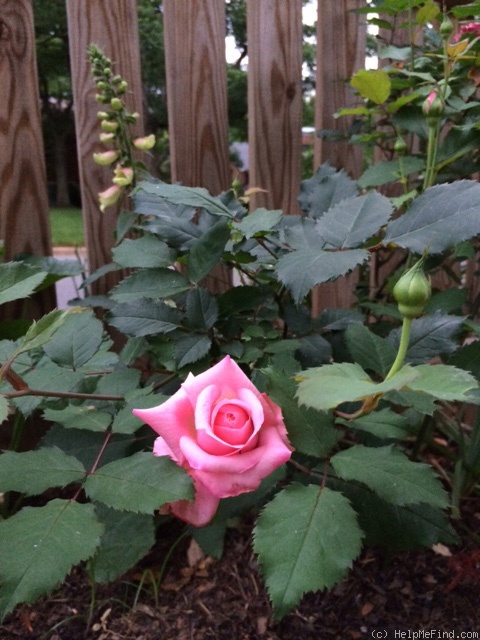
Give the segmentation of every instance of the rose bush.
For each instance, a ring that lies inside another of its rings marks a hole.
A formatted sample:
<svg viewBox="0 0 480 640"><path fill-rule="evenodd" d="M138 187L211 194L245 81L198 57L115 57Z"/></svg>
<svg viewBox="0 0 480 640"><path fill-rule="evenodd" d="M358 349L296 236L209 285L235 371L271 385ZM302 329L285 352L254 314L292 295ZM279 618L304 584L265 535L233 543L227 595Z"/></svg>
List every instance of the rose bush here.
<svg viewBox="0 0 480 640"><path fill-rule="evenodd" d="M193 478L196 492L194 503L183 500L170 504L169 508L174 515L195 526L205 526L214 516L221 498L233 497L257 489L261 481L289 459L293 449L289 443L280 408L264 394L260 393L236 363L227 356L212 368L197 376L190 374L177 392L163 404L150 409L136 409L132 412L154 429L159 435L155 442L154 451L155 456L169 456Z"/></svg>

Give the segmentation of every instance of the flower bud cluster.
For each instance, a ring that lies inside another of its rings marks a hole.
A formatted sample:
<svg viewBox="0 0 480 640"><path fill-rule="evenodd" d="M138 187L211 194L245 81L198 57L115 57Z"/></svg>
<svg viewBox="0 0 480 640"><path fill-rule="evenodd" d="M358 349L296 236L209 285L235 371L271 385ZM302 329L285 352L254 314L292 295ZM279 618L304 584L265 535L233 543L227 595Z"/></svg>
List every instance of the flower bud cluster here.
<svg viewBox="0 0 480 640"><path fill-rule="evenodd" d="M101 211L117 202L122 194L125 188L134 186L136 170L141 164L135 161L133 155L134 149L146 151L152 148L156 144L154 135L136 138L132 139L128 134L128 126L137 122L140 117L138 113L129 111L123 98L128 86L127 82L119 75L114 73L112 69L112 61L95 45L89 45L88 54L91 65L93 78L97 89L96 100L102 105L102 109L97 114L100 121L101 132L99 138L101 143L111 146L109 150L92 154L94 162L102 166L115 165L112 186L99 194L100 207Z"/></svg>

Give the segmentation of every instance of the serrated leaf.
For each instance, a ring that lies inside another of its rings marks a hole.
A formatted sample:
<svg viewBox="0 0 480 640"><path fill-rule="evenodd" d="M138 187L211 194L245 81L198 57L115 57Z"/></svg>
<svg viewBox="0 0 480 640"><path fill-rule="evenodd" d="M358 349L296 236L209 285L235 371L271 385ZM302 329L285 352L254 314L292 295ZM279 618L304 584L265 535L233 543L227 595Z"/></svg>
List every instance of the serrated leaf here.
<svg viewBox="0 0 480 640"><path fill-rule="evenodd" d="M346 345L353 359L364 369L373 371L385 378L392 365L396 356L396 350L383 338L375 334L363 325L355 324L350 324L345 331L345 339Z"/></svg>
<svg viewBox="0 0 480 640"><path fill-rule="evenodd" d="M352 429L366 432L377 438L385 440L402 439L408 435L408 420L402 415L390 409L381 409L351 421L340 421L346 426Z"/></svg>
<svg viewBox="0 0 480 640"><path fill-rule="evenodd" d="M99 504L95 507L98 518L104 527L104 534L101 539L100 545L91 561L95 582L103 584L113 581L135 565L151 548L155 542L154 520L152 516L118 511Z"/></svg>
<svg viewBox="0 0 480 640"><path fill-rule="evenodd" d="M217 222L204 233L199 239L195 241L190 250L187 257L187 268L189 280L196 283L207 275L220 260L222 255L225 250L225 246L230 237L230 229L227 222L222 219Z"/></svg>
<svg viewBox="0 0 480 640"><path fill-rule="evenodd" d="M376 163L364 171L358 181L360 187L365 189L382 185L398 181L401 176L419 172L423 170L425 166L425 161L420 158L412 156L404 156L400 164L400 160L382 161Z"/></svg>
<svg viewBox="0 0 480 640"><path fill-rule="evenodd" d="M384 241L385 245L393 243L419 254L423 253L427 249L430 254L442 253L462 241L473 237L480 233L480 184L476 182L467 180L461 180L453 183L437 185L428 189L415 200L405 214L388 224Z"/></svg>
<svg viewBox="0 0 480 640"><path fill-rule="evenodd" d="M240 222L233 225L235 229L237 229L248 239L254 236L258 233L262 233L270 231L279 223L283 216L282 210L268 210L260 207L248 215Z"/></svg>
<svg viewBox="0 0 480 640"><path fill-rule="evenodd" d="M125 369L111 372L102 376L99 381L96 388L96 393L103 395L124 396L139 386L141 372L135 369Z"/></svg>
<svg viewBox="0 0 480 640"><path fill-rule="evenodd" d="M95 432L104 432L109 426L112 420L112 415L108 412L98 410L95 405L75 405L71 404L63 409L45 409L42 416L45 420L60 424L67 429L83 429Z"/></svg>
<svg viewBox="0 0 480 640"><path fill-rule="evenodd" d="M93 500L101 502L114 509L151 514L164 504L183 499L193 500L193 488L191 478L179 467L167 457L155 457L152 453L139 452L129 457L113 462L98 469L87 480L85 484L85 492Z"/></svg>
<svg viewBox="0 0 480 640"><path fill-rule="evenodd" d="M0 264L0 304L30 296L46 277L47 273L34 267L25 264L21 262L10 262L8 263Z"/></svg>
<svg viewBox="0 0 480 640"><path fill-rule="evenodd" d="M190 334L176 340L174 346L174 350L177 366L179 369L198 360L205 356L209 352L212 342L209 336L197 334Z"/></svg>
<svg viewBox="0 0 480 640"><path fill-rule="evenodd" d="M327 211L316 223L316 230L326 243L335 248L354 248L378 232L380 228L386 224L393 212L393 208L389 199L374 190L362 196L355 196L344 200Z"/></svg>
<svg viewBox="0 0 480 640"><path fill-rule="evenodd" d="M156 334L166 334L178 328L181 322L181 316L177 309L172 308L162 301L154 301L145 299L141 299L134 302L115 305L108 317L108 323L128 335L135 337L139 337Z"/></svg>
<svg viewBox="0 0 480 640"><path fill-rule="evenodd" d="M440 354L445 354L455 352L459 345L453 338L459 333L464 321L462 317L439 314L431 316L424 316L413 320L411 330L408 350L407 351L406 359L409 363L416 364L421 364L430 359L436 357ZM387 342L397 349L400 341L400 329L394 329L386 338Z"/></svg>
<svg viewBox="0 0 480 640"><path fill-rule="evenodd" d="M335 252L318 250L311 248L294 251L281 257L276 266L277 276L291 292L294 298L295 302L299 303L312 288L316 285L344 275L368 259L368 252L361 249Z"/></svg>
<svg viewBox="0 0 480 640"><path fill-rule="evenodd" d="M468 401L468 391L478 388L478 384L475 378L468 372L451 366L442 364L432 365L425 364L414 367L418 375L413 381L408 384L408 388L413 391L426 393L440 400L447 401Z"/></svg>
<svg viewBox="0 0 480 640"><path fill-rule="evenodd" d="M458 540L445 512L428 504L410 505L402 507L386 502L366 487L352 483L344 483L340 481L337 485L351 501L358 514L359 525L365 533L365 544L371 546L379 546L396 552L413 550L422 547L429 548L436 543L455 544Z"/></svg>
<svg viewBox="0 0 480 640"><path fill-rule="evenodd" d="M168 267L174 262L176 255L175 251L168 247L166 243L151 235L146 235L137 239L126 239L116 247L112 249L113 260L122 267L127 268L145 268Z"/></svg>
<svg viewBox="0 0 480 640"><path fill-rule="evenodd" d="M123 280L120 284L113 288L111 293L111 297L120 303L133 301L137 301L141 298L153 299L170 298L189 289L190 285L187 279L180 273L172 269L160 268L154 269L144 269L137 271Z"/></svg>
<svg viewBox="0 0 480 640"><path fill-rule="evenodd" d="M38 348L48 342L56 331L64 324L68 316L69 311L64 311L54 310L37 321L32 323L19 345L16 353L19 353Z"/></svg>
<svg viewBox="0 0 480 640"><path fill-rule="evenodd" d="M296 450L306 454L322 458L328 455L340 436L339 432L334 428L333 415L321 413L305 407L301 407L294 399L295 391L295 385L293 381L285 376L281 376L278 372L268 370L267 375L267 395L281 407L289 439Z"/></svg>
<svg viewBox="0 0 480 640"><path fill-rule="evenodd" d="M413 367L405 366L391 378L380 383L374 383L361 366L355 363L338 363L310 369L301 373L301 380L298 387L296 396L301 404L323 411L334 408L343 403L357 401L373 395L382 394L395 389L400 389L408 385L418 375Z"/></svg>
<svg viewBox="0 0 480 640"><path fill-rule="evenodd" d="M205 289L199 287L190 291L187 296L186 307L187 320L191 326L198 329L207 330L213 327L218 318L218 305L215 297Z"/></svg>
<svg viewBox="0 0 480 640"><path fill-rule="evenodd" d="M351 86L357 90L362 98L367 99L377 105L384 104L390 95L391 87L391 81L387 72L380 69L371 69L367 70L363 69L353 75L350 81Z"/></svg>
<svg viewBox="0 0 480 640"><path fill-rule="evenodd" d="M0 424L4 422L7 419L9 411L9 405L7 400L4 395L0 395Z"/></svg>
<svg viewBox="0 0 480 640"><path fill-rule="evenodd" d="M135 408L141 409L154 407L164 402L168 397L151 393L151 390L139 389L130 395L127 404L117 413L113 421L112 428L112 433L127 434L134 434L144 423L131 412Z"/></svg>
<svg viewBox="0 0 480 640"><path fill-rule="evenodd" d="M73 369L77 369L89 361L95 354L101 345L103 337L103 327L101 322L95 317L91 311L85 311L80 313L73 313L69 315L62 327L58 329L52 339L45 345L44 349L49 358L61 366L69 367Z"/></svg>
<svg viewBox="0 0 480 640"><path fill-rule="evenodd" d="M229 218L233 217L232 213L219 197L212 196L205 188L195 187L187 187L176 184L170 184L154 181L156 182L143 182L139 184L138 190L155 196L160 199L164 199L172 204L205 209L210 213L214 215L224 216Z"/></svg>
<svg viewBox="0 0 480 640"><path fill-rule="evenodd" d="M301 182L301 192L298 200L301 208L304 213L311 218L318 218L322 215L330 208L344 199L358 194L358 189L356 183L343 170L337 171L327 163L319 167L315 174L310 178Z"/></svg>
<svg viewBox="0 0 480 640"><path fill-rule="evenodd" d="M445 508L448 504L448 497L441 484L429 466L425 464L411 461L401 452L392 446L374 448L361 445L356 445L334 455L330 461L337 475L345 480L363 483L387 502L400 506L411 504L426 503L434 507Z"/></svg>
<svg viewBox="0 0 480 640"><path fill-rule="evenodd" d="M83 376L81 372L68 369L62 368L45 358L37 367L28 372L23 375L23 379L31 390L38 390L54 392L59 392L72 391L81 380ZM42 398L38 396L27 396L14 399L13 402L25 415L29 413L42 402Z"/></svg>
<svg viewBox="0 0 480 640"><path fill-rule="evenodd" d="M23 509L8 520L0 521L0 541L3 549L15 550L15 552L0 554L0 579L2 586L0 594L0 612L2 617L22 602L31 602L55 588L64 578L73 566L91 557L98 546L103 529L102 525L96 520L93 505L64 500L56 499L41 507L28 507Z"/></svg>
<svg viewBox="0 0 480 640"><path fill-rule="evenodd" d="M85 474L85 470L81 462L74 457L66 454L57 447L52 447L19 453L11 451L7 451L0 455L0 492L15 491L29 495L38 495L52 487L63 487L70 483L81 480Z"/></svg>
<svg viewBox="0 0 480 640"><path fill-rule="evenodd" d="M281 618L297 604L305 592L329 588L343 578L361 549L362 532L358 526L355 513L346 498L340 493L313 485L305 486L294 483L278 494L262 511L254 531L254 549L258 555L261 568L273 605L276 619Z"/></svg>

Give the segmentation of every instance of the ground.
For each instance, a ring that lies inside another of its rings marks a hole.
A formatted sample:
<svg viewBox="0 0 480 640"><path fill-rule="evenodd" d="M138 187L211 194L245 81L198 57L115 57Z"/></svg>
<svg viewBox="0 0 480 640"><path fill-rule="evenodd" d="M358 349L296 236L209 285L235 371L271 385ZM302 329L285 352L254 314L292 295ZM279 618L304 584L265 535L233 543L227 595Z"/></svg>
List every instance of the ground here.
<svg viewBox="0 0 480 640"><path fill-rule="evenodd" d="M195 544L185 538L168 560L156 601L155 590L148 581L139 586L146 569L157 572L181 529L175 523L141 565L113 585L98 587L90 625L87 629L91 591L86 575L78 568L57 592L32 605L23 605L6 619L0 636L2 640L271 640L360 640L368 638L480 638L480 499L468 502L468 525L476 535L477 544L470 536L464 538L460 548L438 548L405 553L390 558L380 550L366 550L355 563L349 577L330 592L307 594L299 606L281 621L275 621L251 546L251 525L245 524L229 530L223 558L218 560L202 556ZM413 635L421 630L434 632L430 635Z"/></svg>

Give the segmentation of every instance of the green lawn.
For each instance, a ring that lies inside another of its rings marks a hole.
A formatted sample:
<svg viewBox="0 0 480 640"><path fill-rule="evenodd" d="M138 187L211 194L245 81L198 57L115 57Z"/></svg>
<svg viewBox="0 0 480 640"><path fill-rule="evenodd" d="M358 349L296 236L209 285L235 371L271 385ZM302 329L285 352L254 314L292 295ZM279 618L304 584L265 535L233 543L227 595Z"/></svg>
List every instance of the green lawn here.
<svg viewBox="0 0 480 640"><path fill-rule="evenodd" d="M52 242L52 246L84 246L85 242L81 209L75 208L52 208L50 211L50 219Z"/></svg>

